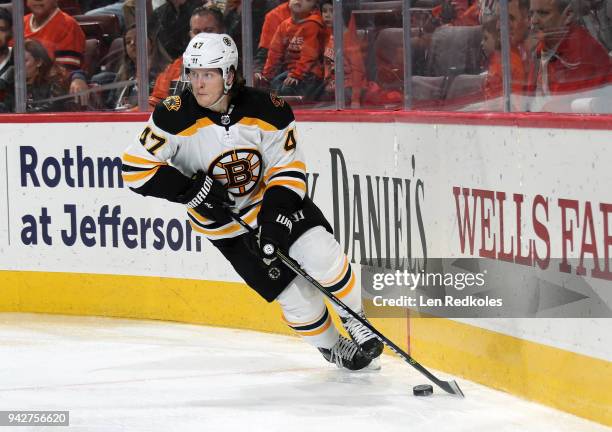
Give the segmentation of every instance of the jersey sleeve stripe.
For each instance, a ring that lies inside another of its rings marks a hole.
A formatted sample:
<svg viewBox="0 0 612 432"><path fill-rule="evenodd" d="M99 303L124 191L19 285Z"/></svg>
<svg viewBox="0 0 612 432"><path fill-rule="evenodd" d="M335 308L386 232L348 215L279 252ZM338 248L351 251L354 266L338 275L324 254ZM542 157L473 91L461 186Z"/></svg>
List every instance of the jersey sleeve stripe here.
<svg viewBox="0 0 612 432"><path fill-rule="evenodd" d="M130 173L124 172L122 172L122 177L124 181L129 182L135 182L149 177L155 174L159 168L159 166L157 166L153 168L146 171Z"/></svg>
<svg viewBox="0 0 612 432"><path fill-rule="evenodd" d="M297 179L301 180L305 182L306 181L306 177L304 173L303 172L295 171L282 171L271 176L268 180L270 181L277 178L285 177Z"/></svg>
<svg viewBox="0 0 612 432"><path fill-rule="evenodd" d="M198 213L193 209L191 208L187 208L188 216L193 219L195 219L203 224L212 224L215 222L214 221L205 217Z"/></svg>
<svg viewBox="0 0 612 432"><path fill-rule="evenodd" d="M152 168L144 167L137 167L125 164L124 162L121 167L121 170L125 172L144 171L151 169Z"/></svg>
<svg viewBox="0 0 612 432"><path fill-rule="evenodd" d="M158 160L152 160L139 157L126 153L125 152L122 156L122 161L134 164L150 166L165 165L165 163Z"/></svg>
<svg viewBox="0 0 612 432"><path fill-rule="evenodd" d="M194 218L194 213L189 212L191 227L196 231L203 234L212 240L222 238L230 234L240 234L247 231L241 225L233 221L232 222L215 229L211 229L205 225L201 224L198 220ZM250 210L243 216L243 220L248 224L251 225L255 222L260 209L260 204ZM198 215L200 220L205 219Z"/></svg>
<svg viewBox="0 0 612 432"><path fill-rule="evenodd" d="M303 181L289 180L279 179L275 179L267 184L267 188L269 188L273 186L281 186L288 187L291 189L297 189L304 192L306 191L306 185Z"/></svg>
<svg viewBox="0 0 612 432"><path fill-rule="evenodd" d="M269 169L267 175L266 174L266 179L281 171L286 170L290 170L306 172L306 166L304 162L300 161L295 161L291 163L283 166L273 167Z"/></svg>

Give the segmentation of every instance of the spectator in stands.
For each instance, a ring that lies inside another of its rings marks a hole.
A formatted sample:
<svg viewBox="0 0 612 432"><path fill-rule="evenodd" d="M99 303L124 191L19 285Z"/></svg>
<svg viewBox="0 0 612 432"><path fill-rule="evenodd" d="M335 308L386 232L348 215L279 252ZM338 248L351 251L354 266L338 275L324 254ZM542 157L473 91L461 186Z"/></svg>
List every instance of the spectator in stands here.
<svg viewBox="0 0 612 432"><path fill-rule="evenodd" d="M469 16L471 21L474 14L474 12L479 6L479 1L474 1L473 3L469 4L468 0L441 0L443 1L432 9L432 15L439 20L441 24L464 25L478 25L478 22L474 23L471 22L459 23L464 20Z"/></svg>
<svg viewBox="0 0 612 432"><path fill-rule="evenodd" d="M581 21L585 27L591 34L596 39L600 41L611 54L612 52L612 0L588 0L583 3L587 6L581 17Z"/></svg>
<svg viewBox="0 0 612 432"><path fill-rule="evenodd" d="M115 3L115 0L79 0L79 4L81 9L81 12L85 14L90 11L96 9L105 7Z"/></svg>
<svg viewBox="0 0 612 432"><path fill-rule="evenodd" d="M31 13L24 16L24 38L29 39L35 39L41 42L55 62L70 71L81 69L85 47L85 36L78 23L75 19L59 9L57 0L26 0Z"/></svg>
<svg viewBox="0 0 612 432"><path fill-rule="evenodd" d="M348 27L344 29L344 83L346 104L352 108L359 108L361 105L361 100L364 89L366 85L365 73L365 69L360 42L357 36L354 17L351 15ZM321 7L321 12L323 20L325 24L327 41L325 42L324 55L324 92L322 98L324 100L335 100L335 51L333 33L333 0L323 0Z"/></svg>
<svg viewBox="0 0 612 432"><path fill-rule="evenodd" d="M485 21L494 17L498 6L498 0L476 0L472 1L462 0L445 0L439 5L435 6L432 10L433 17L441 24L446 24L456 26L474 26L479 25Z"/></svg>
<svg viewBox="0 0 612 432"><path fill-rule="evenodd" d="M321 13L322 18L325 26L326 37L333 34L333 0L322 0L319 5Z"/></svg>
<svg viewBox="0 0 612 432"><path fill-rule="evenodd" d="M12 48L10 45L12 38L12 16L10 11L5 8L0 8L0 77L13 63L12 52Z"/></svg>
<svg viewBox="0 0 612 432"><path fill-rule="evenodd" d="M32 12L24 16L24 37L37 40L42 43L53 60L71 73L70 93L77 93L89 89L82 69L85 47L85 35L75 19L59 9L57 0L27 0L27 4ZM87 103L87 94L79 98L82 105Z"/></svg>
<svg viewBox="0 0 612 432"><path fill-rule="evenodd" d="M9 45L12 38L12 16L8 9L4 8L0 8L0 112L7 112L8 110L4 105L4 101L9 83L12 79L13 69L13 62L12 49Z"/></svg>
<svg viewBox="0 0 612 432"><path fill-rule="evenodd" d="M256 52L254 64L254 70L256 81L260 81L262 77L261 73L265 64L270 46L275 33L283 21L291 17L291 14L288 1L285 1L268 12L265 16L260 38L258 48Z"/></svg>
<svg viewBox="0 0 612 432"><path fill-rule="evenodd" d="M224 25L226 29L226 33L230 35L237 45L239 52L239 69L241 68L242 60L242 23L241 14L242 0L227 0L224 11ZM266 0L251 0L252 39L253 47L257 47L259 42L265 15L268 10Z"/></svg>
<svg viewBox="0 0 612 432"><path fill-rule="evenodd" d="M292 16L281 23L272 40L262 75L265 80L269 82L272 89L282 95L297 95L304 96L305 100L314 100L321 94L323 73L322 55L325 34L323 21L318 9L316 8L317 0L289 0L289 6Z"/></svg>
<svg viewBox="0 0 612 432"><path fill-rule="evenodd" d="M27 90L26 112L72 111L77 110L79 107L71 97L61 97L68 95L69 83L69 76L65 69L55 64L42 43L33 39L26 39L25 44L25 66ZM6 108L10 111L14 111L14 82L10 82L5 101Z"/></svg>
<svg viewBox="0 0 612 432"><path fill-rule="evenodd" d="M180 94L183 89L179 84L183 67L182 55L177 58L158 76L149 98L149 108L154 109L155 105L167 97L173 95ZM224 33L223 16L220 10L213 7L207 8L201 7L194 10L190 19L189 40L200 33Z"/></svg>
<svg viewBox="0 0 612 432"><path fill-rule="evenodd" d="M118 19L121 31L123 32L126 27L125 25L124 12L124 0L120 1L102 2L96 4L95 8L86 11L84 14L89 16L102 15L115 15ZM148 5L150 4L150 0L148 0Z"/></svg>
<svg viewBox="0 0 612 432"><path fill-rule="evenodd" d="M176 59L182 55L189 41L189 22L193 11L205 2L202 0L168 0L165 4L154 10L148 23L153 33L158 34L161 47L166 51L170 58Z"/></svg>
<svg viewBox="0 0 612 432"><path fill-rule="evenodd" d="M606 49L583 28L575 24L571 0L530 0L532 30L538 39L535 55L529 69L529 92L534 97L530 102L530 111L550 110L555 111L569 111L572 99L590 94L597 95L605 86L610 84L611 72L610 58Z"/></svg>
<svg viewBox="0 0 612 432"><path fill-rule="evenodd" d="M485 102L484 109L491 111L503 111L503 76L499 20L495 18L487 20L482 26L483 34L483 40L482 44L483 52L488 60L488 69L485 80L484 87ZM511 78L511 87L512 95L511 102L514 111L519 110L525 82L525 70L517 46L511 44L510 58Z"/></svg>
<svg viewBox="0 0 612 432"><path fill-rule="evenodd" d="M524 70L527 70L528 66L529 56L533 48L532 38L530 38L529 27L529 0L509 0L508 5L510 40L511 46L517 50L523 63Z"/></svg>
<svg viewBox="0 0 612 432"><path fill-rule="evenodd" d="M122 7L123 9L122 14L125 28L129 28L136 24L136 20L135 16L136 12L136 0L125 0ZM155 7L152 0L146 0L146 13L147 21L148 23L152 15L153 10Z"/></svg>
<svg viewBox="0 0 612 432"><path fill-rule="evenodd" d="M138 90L136 85L137 67L136 41L137 37L136 27L132 26L124 36L124 55L117 73L104 72L93 77L92 82L107 81L112 76L111 81L118 83L125 83L124 87L116 88L109 92L105 99L105 107L117 110L128 110L137 107L138 103ZM150 92L157 77L167 66L170 62L165 53L160 50L155 35L149 34L148 41L148 60Z"/></svg>

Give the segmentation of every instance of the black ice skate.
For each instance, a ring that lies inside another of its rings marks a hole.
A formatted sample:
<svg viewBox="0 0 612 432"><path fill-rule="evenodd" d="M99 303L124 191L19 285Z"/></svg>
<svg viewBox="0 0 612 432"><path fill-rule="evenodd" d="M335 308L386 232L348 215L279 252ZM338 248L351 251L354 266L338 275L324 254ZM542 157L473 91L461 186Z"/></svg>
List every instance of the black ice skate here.
<svg viewBox="0 0 612 432"><path fill-rule="evenodd" d="M347 318L341 317L342 324L353 340L361 349L367 358L374 359L380 356L384 347L383 343L365 326L356 319L351 316ZM359 313L360 317L367 321L363 311Z"/></svg>
<svg viewBox="0 0 612 432"><path fill-rule="evenodd" d="M364 355L356 344L350 340L340 335L339 339L331 349L318 348L328 362L334 363L339 367L343 367L350 370L359 370L365 368L370 364L371 360Z"/></svg>

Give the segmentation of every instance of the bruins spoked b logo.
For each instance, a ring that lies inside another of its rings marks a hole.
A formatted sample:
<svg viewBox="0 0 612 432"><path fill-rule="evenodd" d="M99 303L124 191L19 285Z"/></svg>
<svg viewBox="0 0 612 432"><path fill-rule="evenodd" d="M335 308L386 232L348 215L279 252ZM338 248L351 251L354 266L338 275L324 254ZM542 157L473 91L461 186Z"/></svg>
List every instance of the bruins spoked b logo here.
<svg viewBox="0 0 612 432"><path fill-rule="evenodd" d="M163 100L164 107L165 106L166 107L168 111L177 111L180 109L181 105L181 100L180 96L170 96Z"/></svg>
<svg viewBox="0 0 612 432"><path fill-rule="evenodd" d="M258 151L251 149L236 149L224 153L217 157L211 164L208 171L215 179L226 185L228 192L235 196L243 196L249 194L256 186L261 176L262 168L261 156Z"/></svg>

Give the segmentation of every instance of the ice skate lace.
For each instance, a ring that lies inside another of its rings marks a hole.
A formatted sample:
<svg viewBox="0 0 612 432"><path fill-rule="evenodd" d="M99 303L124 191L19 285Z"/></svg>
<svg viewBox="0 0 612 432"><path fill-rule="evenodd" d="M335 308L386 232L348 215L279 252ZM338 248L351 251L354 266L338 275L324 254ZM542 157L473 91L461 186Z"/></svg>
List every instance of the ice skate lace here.
<svg viewBox="0 0 612 432"><path fill-rule="evenodd" d="M334 362L338 367L343 367L343 361L351 361L358 350L358 347L349 340L342 337L331 349L331 356L330 361Z"/></svg>
<svg viewBox="0 0 612 432"><path fill-rule="evenodd" d="M357 344L361 345L362 343L375 337L371 331L366 327L360 323L356 318L350 317L346 323L344 323L345 328L349 333Z"/></svg>

